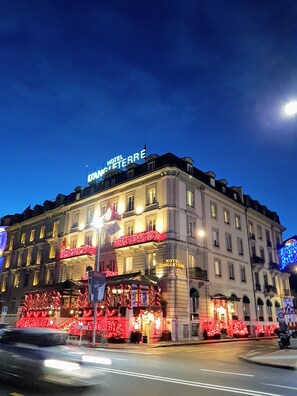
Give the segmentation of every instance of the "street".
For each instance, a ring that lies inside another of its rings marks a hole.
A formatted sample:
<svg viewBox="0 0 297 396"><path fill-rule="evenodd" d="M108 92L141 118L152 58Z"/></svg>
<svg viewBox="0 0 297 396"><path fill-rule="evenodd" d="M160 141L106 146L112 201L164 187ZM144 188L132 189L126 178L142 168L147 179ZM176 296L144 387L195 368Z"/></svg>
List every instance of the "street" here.
<svg viewBox="0 0 297 396"><path fill-rule="evenodd" d="M277 348L275 340L263 340L259 341L249 340L240 342L208 344L158 348L150 348L143 345L135 348L127 349L98 349L91 352L102 357L108 357L112 359L113 365L104 369L107 373L106 384L83 390L47 389L37 390L27 389L20 386L5 383L1 381L0 396L15 396L22 395L27 396L48 395L76 395L93 396L97 395L112 396L118 395L125 396L151 395L160 396L166 394L173 396L182 395L190 396L199 394L204 395L272 395L296 395L297 388L296 383L296 373L292 371L256 365L240 360L238 356L250 353L257 353L262 350L273 350Z"/></svg>

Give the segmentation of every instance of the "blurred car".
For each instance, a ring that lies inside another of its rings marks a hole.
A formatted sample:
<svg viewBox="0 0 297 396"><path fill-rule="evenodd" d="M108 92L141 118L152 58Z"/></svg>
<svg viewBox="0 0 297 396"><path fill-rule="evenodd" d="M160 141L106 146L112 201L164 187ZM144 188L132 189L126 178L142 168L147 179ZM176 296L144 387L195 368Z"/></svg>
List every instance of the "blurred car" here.
<svg viewBox="0 0 297 396"><path fill-rule="evenodd" d="M79 348L72 347L67 344L68 335L62 331L50 329L32 328L30 329L6 329L0 338L0 375L36 385L45 383L49 383L70 386L89 386L104 383L105 372L100 369L100 365L111 365L111 360L101 358L96 355L89 355L85 353Z"/></svg>

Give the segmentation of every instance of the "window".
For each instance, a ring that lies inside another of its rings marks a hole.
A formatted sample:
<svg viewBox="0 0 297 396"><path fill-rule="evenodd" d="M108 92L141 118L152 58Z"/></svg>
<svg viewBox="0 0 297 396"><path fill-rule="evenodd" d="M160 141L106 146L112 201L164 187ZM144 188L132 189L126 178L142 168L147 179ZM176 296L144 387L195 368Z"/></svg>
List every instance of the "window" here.
<svg viewBox="0 0 297 396"><path fill-rule="evenodd" d="M145 270L145 274L155 274L156 272L156 254L155 252L153 253L149 253L146 255L146 259L145 266L146 264Z"/></svg>
<svg viewBox="0 0 297 396"><path fill-rule="evenodd" d="M13 250L14 239L15 237L16 236L12 235L9 242L9 250Z"/></svg>
<svg viewBox="0 0 297 396"><path fill-rule="evenodd" d="M125 235L129 235L130 236L134 234L134 224L130 222L131 223L127 223L125 226Z"/></svg>
<svg viewBox="0 0 297 396"><path fill-rule="evenodd" d="M248 225L248 230L250 234L254 235L254 227L252 222L249 222Z"/></svg>
<svg viewBox="0 0 297 396"><path fill-rule="evenodd" d="M22 265L23 257L23 252L19 252L17 264L18 268L19 267Z"/></svg>
<svg viewBox="0 0 297 396"><path fill-rule="evenodd" d="M40 264L41 262L41 258L42 248L38 248L37 253L36 260L36 264Z"/></svg>
<svg viewBox="0 0 297 396"><path fill-rule="evenodd" d="M22 275L23 279L23 286L28 286L29 282L29 273L25 272L27 273L25 273Z"/></svg>
<svg viewBox="0 0 297 396"><path fill-rule="evenodd" d="M155 162L153 161L154 162L149 162L147 166L147 168L149 172L155 170Z"/></svg>
<svg viewBox="0 0 297 396"><path fill-rule="evenodd" d="M259 299L258 297L257 304L258 316L260 321L263 321L264 319L263 306L263 302L260 297Z"/></svg>
<svg viewBox="0 0 297 396"><path fill-rule="evenodd" d="M147 188L147 195L146 193L147 200L146 198L147 202L147 205L150 205L156 203L156 188L157 187L151 186Z"/></svg>
<svg viewBox="0 0 297 396"><path fill-rule="evenodd" d="M92 246L92 242L93 234L92 232L89 232L85 234L85 245L90 246Z"/></svg>
<svg viewBox="0 0 297 396"><path fill-rule="evenodd" d="M27 255L26 266L29 266L31 264L32 260L32 250L30 250L32 249L28 250Z"/></svg>
<svg viewBox="0 0 297 396"><path fill-rule="evenodd" d="M109 260L109 264L107 266L108 270L114 272L116 271L116 261L114 259L110 259L112 260Z"/></svg>
<svg viewBox="0 0 297 396"><path fill-rule="evenodd" d="M46 269L46 275L45 280L46 284L51 284L53 281L53 272L54 270L52 268L48 267Z"/></svg>
<svg viewBox="0 0 297 396"><path fill-rule="evenodd" d="M118 201L116 201L112 203L112 209L114 213L118 213Z"/></svg>
<svg viewBox="0 0 297 396"><path fill-rule="evenodd" d="M265 263L265 253L264 248L260 246L259 248L260 250L260 256L263 260Z"/></svg>
<svg viewBox="0 0 297 396"><path fill-rule="evenodd" d="M51 243L50 248L49 258L55 258L56 254L56 244L52 244Z"/></svg>
<svg viewBox="0 0 297 396"><path fill-rule="evenodd" d="M228 271L229 279L233 280L235 279L234 274L234 264L230 262L228 262Z"/></svg>
<svg viewBox="0 0 297 396"><path fill-rule="evenodd" d="M231 234L227 233L226 232L225 238L226 236L226 250L232 252L232 238Z"/></svg>
<svg viewBox="0 0 297 396"><path fill-rule="evenodd" d="M125 272L127 273L131 273L133 268L133 257L129 256L131 257L126 257L125 260Z"/></svg>
<svg viewBox="0 0 297 396"><path fill-rule="evenodd" d="M127 211L133 211L134 209L134 195L129 195L127 198Z"/></svg>
<svg viewBox="0 0 297 396"><path fill-rule="evenodd" d="M187 190L186 194L187 206L192 207L194 207L194 192L190 190Z"/></svg>
<svg viewBox="0 0 297 396"><path fill-rule="evenodd" d="M73 249L77 247L77 236L74 236L70 238L70 249Z"/></svg>
<svg viewBox="0 0 297 396"><path fill-rule="evenodd" d="M11 255L7 255L5 258L5 268L9 268L10 267Z"/></svg>
<svg viewBox="0 0 297 396"><path fill-rule="evenodd" d="M113 178L111 180L111 186L115 186L116 182L116 180L117 179Z"/></svg>
<svg viewBox="0 0 297 396"><path fill-rule="evenodd" d="M215 179L214 178L210 178L210 185L213 187L215 187Z"/></svg>
<svg viewBox="0 0 297 396"><path fill-rule="evenodd" d="M213 241L213 246L218 247L219 247L219 231L217 229L213 229L212 231Z"/></svg>
<svg viewBox="0 0 297 396"><path fill-rule="evenodd" d="M241 219L240 215L236 214L235 217L235 221L236 229L241 229Z"/></svg>
<svg viewBox="0 0 297 396"><path fill-rule="evenodd" d="M261 291L259 276L259 273L257 272L255 272L255 283L256 289L257 291Z"/></svg>
<svg viewBox="0 0 297 396"><path fill-rule="evenodd" d="M26 240L26 233L22 233L21 236L21 243L24 244L25 244Z"/></svg>
<svg viewBox="0 0 297 396"><path fill-rule="evenodd" d="M134 176L134 170L131 170L127 172L127 177L128 179L132 179Z"/></svg>
<svg viewBox="0 0 297 396"><path fill-rule="evenodd" d="M193 174L193 166L191 164L187 164L187 171L189 174Z"/></svg>
<svg viewBox="0 0 297 396"><path fill-rule="evenodd" d="M73 211L72 218L72 224L71 228L75 228L78 227L79 217L79 211L75 211L74 213Z"/></svg>
<svg viewBox="0 0 297 396"><path fill-rule="evenodd" d="M190 220L189 220L187 224L187 235L191 237L194 237L194 233L195 225L194 221Z"/></svg>
<svg viewBox="0 0 297 396"><path fill-rule="evenodd" d="M211 214L211 218L214 219L218 218L217 217L217 208L216 204L212 203L210 205Z"/></svg>
<svg viewBox="0 0 297 396"><path fill-rule="evenodd" d="M38 285L39 281L39 271L35 270L34 272L33 285L34 286Z"/></svg>
<svg viewBox="0 0 297 396"><path fill-rule="evenodd" d="M257 231L258 237L261 241L263 238L262 231L262 227L259 225L257 225Z"/></svg>
<svg viewBox="0 0 297 396"><path fill-rule="evenodd" d="M224 208L223 214L224 212L224 223L226 224L230 224L230 214L229 210L225 209Z"/></svg>
<svg viewBox="0 0 297 396"><path fill-rule="evenodd" d="M243 311L244 319L246 320L250 320L250 301L248 297L247 296L243 296Z"/></svg>
<svg viewBox="0 0 297 396"><path fill-rule="evenodd" d="M156 219L154 218L149 218L147 221L147 231L155 231L156 229Z"/></svg>
<svg viewBox="0 0 297 396"><path fill-rule="evenodd" d="M251 247L252 257L255 257L256 255L256 248L253 244Z"/></svg>
<svg viewBox="0 0 297 396"><path fill-rule="evenodd" d="M58 235L59 222L57 221L58 222L54 222L53 227L52 237L57 237Z"/></svg>
<svg viewBox="0 0 297 396"><path fill-rule="evenodd" d="M41 226L40 232L40 236L39 234L40 239L44 238L45 236L45 226Z"/></svg>
<svg viewBox="0 0 297 396"><path fill-rule="evenodd" d="M18 273L14 273L13 286L13 287L17 288L19 287L20 279L20 274Z"/></svg>
<svg viewBox="0 0 297 396"><path fill-rule="evenodd" d="M6 290L6 283L7 277L4 275L2 275L1 290L1 292L5 292Z"/></svg>
<svg viewBox="0 0 297 396"><path fill-rule="evenodd" d="M32 229L30 233L30 242L33 242L35 238L35 231L37 230L33 229Z"/></svg>
<svg viewBox="0 0 297 396"><path fill-rule="evenodd" d="M267 229L265 230L266 238L267 242L271 240L270 237L269 229L268 231Z"/></svg>
<svg viewBox="0 0 297 396"><path fill-rule="evenodd" d="M244 255L243 246L243 242L242 238L237 237L237 242L238 254L240 255Z"/></svg>
<svg viewBox="0 0 297 396"><path fill-rule="evenodd" d="M246 282L246 270L244 266L241 266L240 268L241 278L241 282Z"/></svg>
<svg viewBox="0 0 297 396"><path fill-rule="evenodd" d="M101 205L101 216L104 216L106 213L107 209L107 205Z"/></svg>
<svg viewBox="0 0 297 396"><path fill-rule="evenodd" d="M269 258L269 262L272 263L273 262L273 258L272 253L270 250L268 253Z"/></svg>
<svg viewBox="0 0 297 396"><path fill-rule="evenodd" d="M194 268L195 266L195 256L190 254L188 256L188 260L189 268Z"/></svg>
<svg viewBox="0 0 297 396"><path fill-rule="evenodd" d="M272 321L272 304L270 300L267 300L266 303L266 310L269 322L270 321Z"/></svg>
<svg viewBox="0 0 297 396"><path fill-rule="evenodd" d="M221 261L217 259L214 260L214 264L215 276L218 277L222 277L221 266Z"/></svg>
<svg viewBox="0 0 297 396"><path fill-rule="evenodd" d="M267 273L264 273L263 275L264 285L267 289L268 283L268 277Z"/></svg>
<svg viewBox="0 0 297 396"><path fill-rule="evenodd" d="M89 225L93 223L94 215L94 207L92 206L93 207L88 207L87 210L87 216L86 223Z"/></svg>

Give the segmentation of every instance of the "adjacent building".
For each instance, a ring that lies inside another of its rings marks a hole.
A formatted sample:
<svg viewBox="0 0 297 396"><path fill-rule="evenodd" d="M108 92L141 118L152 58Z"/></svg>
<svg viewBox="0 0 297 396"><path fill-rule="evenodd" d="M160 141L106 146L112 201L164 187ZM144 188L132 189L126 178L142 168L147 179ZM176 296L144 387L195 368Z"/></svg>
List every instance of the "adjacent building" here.
<svg viewBox="0 0 297 396"><path fill-rule="evenodd" d="M104 170L88 175L88 187L78 187L69 195L58 194L56 199L27 209L21 214L4 216L0 221L7 234L7 242L4 250L0 289L1 305L9 307L5 320L22 325L38 324L58 326L74 333L77 321L92 329L93 306L88 299L88 270L97 268L107 276L105 296L99 307L99 329L106 329L109 338L131 339L131 335L140 332L146 336L149 342L160 337L176 340L193 339L199 337L236 336L271 334L277 325L277 309L283 305L283 299L290 299L289 273L280 270L278 251L284 229L277 214L244 193L241 187L230 187L225 179L218 180L214 172L203 172L194 166L194 161L189 157L180 158L170 153L145 156L144 150L139 154L124 159L120 156L109 162ZM104 222L95 228L99 218Z"/></svg>

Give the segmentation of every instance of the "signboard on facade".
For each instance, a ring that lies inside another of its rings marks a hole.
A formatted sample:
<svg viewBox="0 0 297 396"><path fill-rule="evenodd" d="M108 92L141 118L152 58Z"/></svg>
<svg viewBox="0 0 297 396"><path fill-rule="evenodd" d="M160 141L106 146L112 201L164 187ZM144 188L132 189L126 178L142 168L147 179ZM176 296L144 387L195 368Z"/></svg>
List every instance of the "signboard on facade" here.
<svg viewBox="0 0 297 396"><path fill-rule="evenodd" d="M92 303L99 302L103 300L104 299L104 295L106 282L106 274L101 272L93 271L89 271L89 283L88 281L89 289L89 301Z"/></svg>
<svg viewBox="0 0 297 396"><path fill-rule="evenodd" d="M285 316L283 308L277 308L277 320L280 324L281 323L285 322Z"/></svg>
<svg viewBox="0 0 297 396"><path fill-rule="evenodd" d="M175 268L184 269L184 264L180 263L178 259L166 259L165 263L161 263L159 264L159 268Z"/></svg>
<svg viewBox="0 0 297 396"><path fill-rule="evenodd" d="M118 155L112 158L106 162L106 166L101 169L99 169L96 171L89 174L88 173L87 179L88 183L95 181L101 178L108 171L114 169L122 169L126 167L126 166L130 164L146 158L146 149L144 149L140 151L126 157L121 156L123 155Z"/></svg>

